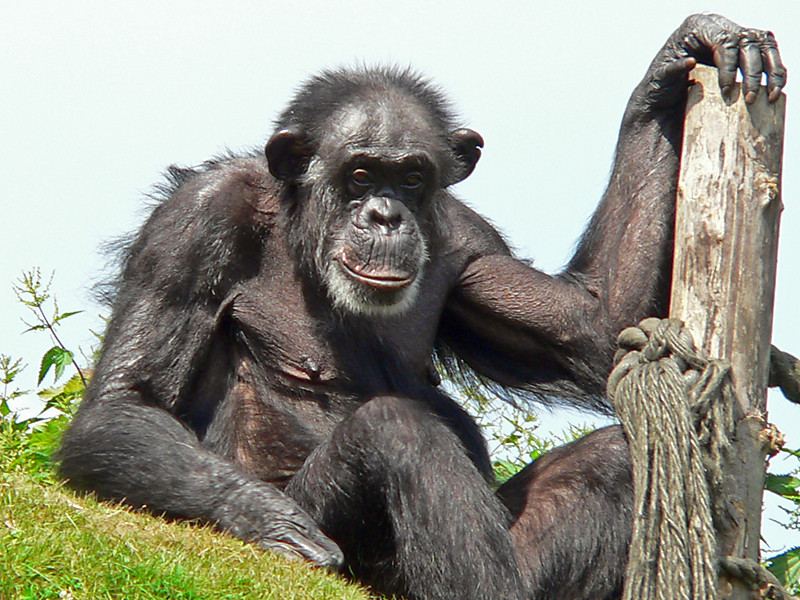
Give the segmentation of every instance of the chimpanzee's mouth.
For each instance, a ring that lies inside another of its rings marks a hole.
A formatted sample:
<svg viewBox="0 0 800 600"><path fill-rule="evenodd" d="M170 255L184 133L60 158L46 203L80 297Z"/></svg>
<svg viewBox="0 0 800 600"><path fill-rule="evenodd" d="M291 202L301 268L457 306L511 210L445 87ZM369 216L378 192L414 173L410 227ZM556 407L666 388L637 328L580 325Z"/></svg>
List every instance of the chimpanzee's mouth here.
<svg viewBox="0 0 800 600"><path fill-rule="evenodd" d="M368 273L360 269L350 265L347 261L345 254L339 257L339 261L347 275L365 285L375 288L385 290L395 290L403 288L411 284L415 280L415 275L395 271L388 268L380 271L372 270Z"/></svg>

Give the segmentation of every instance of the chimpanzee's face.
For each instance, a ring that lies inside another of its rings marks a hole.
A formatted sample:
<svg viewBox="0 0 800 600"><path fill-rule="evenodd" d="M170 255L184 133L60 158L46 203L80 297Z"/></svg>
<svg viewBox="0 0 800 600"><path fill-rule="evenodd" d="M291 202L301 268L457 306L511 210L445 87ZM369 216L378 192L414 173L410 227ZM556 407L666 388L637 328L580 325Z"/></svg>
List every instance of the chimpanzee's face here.
<svg viewBox="0 0 800 600"><path fill-rule="evenodd" d="M467 137L464 132L439 132L417 102L401 93L383 90L381 94L366 95L344 104L327 121L313 143L305 132L281 131L274 135L267 148L271 171L279 176L286 165L300 172L296 177L297 192L292 201L299 203L296 219L303 222L299 239L295 239L336 307L360 314L398 313L407 310L415 302L428 258L431 236L437 235L437 202L448 181L467 176L477 158L466 169L458 145ZM474 152L480 138L469 131Z"/></svg>

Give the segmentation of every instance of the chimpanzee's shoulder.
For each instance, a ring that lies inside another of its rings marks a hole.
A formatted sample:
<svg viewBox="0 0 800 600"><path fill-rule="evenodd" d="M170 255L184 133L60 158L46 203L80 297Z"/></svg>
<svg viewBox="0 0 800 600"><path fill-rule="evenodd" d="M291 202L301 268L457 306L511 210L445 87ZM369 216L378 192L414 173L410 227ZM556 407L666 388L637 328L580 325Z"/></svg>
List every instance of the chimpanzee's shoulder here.
<svg viewBox="0 0 800 600"><path fill-rule="evenodd" d="M178 210L184 214L201 213L218 218L223 217L241 222L249 220L264 221L271 220L278 211L282 184L270 174L265 158L254 153L241 155L228 154L207 161L196 167L188 167L173 165L168 168L161 183L156 186L151 198L155 201L156 213Z"/></svg>
<svg viewBox="0 0 800 600"><path fill-rule="evenodd" d="M465 202L448 194L443 203L443 234L448 243L449 251L467 255L468 259L476 257L497 254L510 254L511 250L502 233L486 218L473 209Z"/></svg>

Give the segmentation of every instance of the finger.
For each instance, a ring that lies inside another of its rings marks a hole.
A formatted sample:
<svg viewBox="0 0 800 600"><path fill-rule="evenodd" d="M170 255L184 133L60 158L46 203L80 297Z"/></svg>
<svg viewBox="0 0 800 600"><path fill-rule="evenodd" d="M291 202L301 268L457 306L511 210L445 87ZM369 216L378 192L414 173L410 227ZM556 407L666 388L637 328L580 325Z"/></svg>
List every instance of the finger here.
<svg viewBox="0 0 800 600"><path fill-rule="evenodd" d="M743 78L742 83L745 100L749 105L755 102L761 83L761 78L763 69L762 62L761 46L758 33L750 30L744 32L740 40L739 55L740 67Z"/></svg>
<svg viewBox="0 0 800 600"><path fill-rule="evenodd" d="M714 57L714 62L718 69L719 85L724 94L729 94L735 82L736 74L738 69L739 57L739 38L738 34L729 31L721 34L717 44L715 45L713 53Z"/></svg>
<svg viewBox="0 0 800 600"><path fill-rule="evenodd" d="M334 569L340 567L344 561L343 553L337 544L318 529L315 524L311 529L296 526L289 528L284 538L291 545L306 559L320 566Z"/></svg>
<svg viewBox="0 0 800 600"><path fill-rule="evenodd" d="M692 57L685 57L666 64L656 74L656 79L664 84L668 86L678 81L691 71L697 65L697 60Z"/></svg>
<svg viewBox="0 0 800 600"><path fill-rule="evenodd" d="M343 553L337 545L328 539L322 544L311 542L304 538L299 537L290 541L295 550L306 560L324 568L333 569L338 569L343 565L344 561Z"/></svg>
<svg viewBox="0 0 800 600"><path fill-rule="evenodd" d="M767 75L769 95L769 99L772 103L777 100L786 84L787 74L786 68L782 63L775 38L771 32L765 32L760 41L760 46L764 70Z"/></svg>
<svg viewBox="0 0 800 600"><path fill-rule="evenodd" d="M685 85L687 75L694 67L697 63L696 59L689 57L678 59L662 65L653 73L653 78L651 83L653 98L658 101L668 101L669 96L676 93L676 85L683 79Z"/></svg>
<svg viewBox="0 0 800 600"><path fill-rule="evenodd" d="M340 569L344 564L344 556L343 552L337 544L325 536L322 540L318 540L318 545L322 550L323 554L320 559L315 561L318 565L331 569Z"/></svg>
<svg viewBox="0 0 800 600"><path fill-rule="evenodd" d="M330 568L337 568L343 564L344 559L342 551L336 543L323 533L311 518L297 507L288 506L285 514L274 519L270 519L268 527L261 531L258 541L259 545L287 556L299 557L319 566Z"/></svg>
<svg viewBox="0 0 800 600"><path fill-rule="evenodd" d="M338 569L343 565L344 561L343 553L336 544L327 538L319 544L296 532L286 532L286 535L276 538L263 539L259 543L262 547L278 553L288 558L299 558L321 567L332 569Z"/></svg>

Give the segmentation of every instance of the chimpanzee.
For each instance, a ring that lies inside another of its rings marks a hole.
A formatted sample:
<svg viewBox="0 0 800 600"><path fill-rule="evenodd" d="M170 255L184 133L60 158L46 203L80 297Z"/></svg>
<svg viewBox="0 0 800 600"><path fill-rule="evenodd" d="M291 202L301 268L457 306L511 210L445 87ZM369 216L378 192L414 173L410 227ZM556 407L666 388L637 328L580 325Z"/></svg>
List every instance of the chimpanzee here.
<svg viewBox="0 0 800 600"><path fill-rule="evenodd" d="M170 168L162 199L126 251L104 345L91 386L61 449L60 470L73 486L170 516L203 520L248 541L330 567L340 567L381 592L422 599L612 598L620 594L631 527L632 486L627 442L617 427L601 430L543 457L493 494L488 453L474 420L439 388L433 355L443 355L503 387L606 411L603 393L617 332L646 316L663 314L669 278L673 213L688 71L698 62L718 65L722 88L728 88L741 68L749 102L764 71L773 101L785 83L785 72L771 33L744 29L717 15L688 17L660 51L627 104L609 187L565 272L551 277L514 258L496 230L447 190L474 170L484 142L476 132L460 127L443 95L428 80L394 67L331 70L307 81L280 117L263 155L229 156L193 169Z"/></svg>

